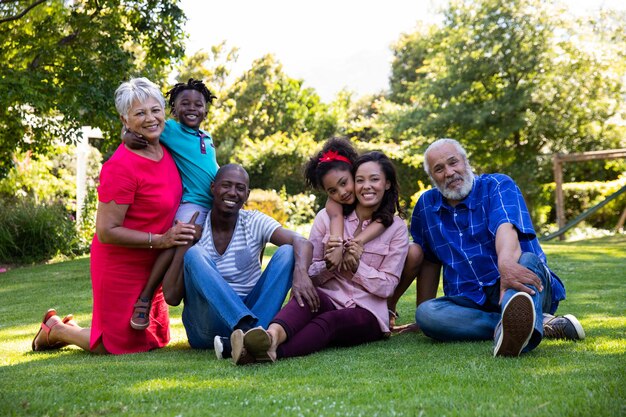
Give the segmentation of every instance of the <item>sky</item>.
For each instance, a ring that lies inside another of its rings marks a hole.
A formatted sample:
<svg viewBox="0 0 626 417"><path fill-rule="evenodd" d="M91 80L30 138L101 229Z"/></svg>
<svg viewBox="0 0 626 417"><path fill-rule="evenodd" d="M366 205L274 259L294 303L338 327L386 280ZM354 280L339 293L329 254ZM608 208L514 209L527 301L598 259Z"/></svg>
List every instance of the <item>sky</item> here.
<svg viewBox="0 0 626 417"><path fill-rule="evenodd" d="M341 89L346 88L359 96L376 93L387 88L392 58L391 45L399 40L401 34L414 31L418 22L433 23L441 20L440 9L447 4L446 0L325 0L308 1L288 0L227 0L223 1L181 0L181 6L188 19L185 29L189 37L187 44L188 56L201 49L209 51L210 47L226 40L227 47L239 47L239 59L233 67L233 75L238 76L251 67L252 61L270 52L282 63L284 72L290 77L304 80L305 87L313 87L324 102L330 102ZM626 9L626 0L567 0L573 12L580 14L590 9L607 8Z"/></svg>

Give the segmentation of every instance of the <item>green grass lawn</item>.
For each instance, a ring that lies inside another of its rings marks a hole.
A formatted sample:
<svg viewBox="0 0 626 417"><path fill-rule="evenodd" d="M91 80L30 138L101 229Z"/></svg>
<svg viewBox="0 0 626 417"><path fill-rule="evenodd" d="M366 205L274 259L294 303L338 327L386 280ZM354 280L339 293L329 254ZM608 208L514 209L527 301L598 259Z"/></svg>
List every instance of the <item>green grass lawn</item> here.
<svg viewBox="0 0 626 417"><path fill-rule="evenodd" d="M72 347L51 353L31 353L31 342L44 312L53 306L62 315L73 312L82 326L90 325L91 299L88 259L16 269L0 275L0 415L70 416L147 415L162 416L527 416L626 416L626 239L624 235L581 242L544 244L551 266L561 276L567 287L568 297L560 306L559 312L577 315L586 330L587 339L578 343L546 340L534 351L516 359L493 358L491 342L439 344L420 334L405 334L357 348L331 349L307 357L284 360L273 365L235 366L229 361L216 359L212 351L194 351L189 348L180 318L181 307L172 308L172 342L164 349L148 353L118 356L95 356ZM410 292L400 301L399 310L403 322L411 322L414 314L414 292Z"/></svg>

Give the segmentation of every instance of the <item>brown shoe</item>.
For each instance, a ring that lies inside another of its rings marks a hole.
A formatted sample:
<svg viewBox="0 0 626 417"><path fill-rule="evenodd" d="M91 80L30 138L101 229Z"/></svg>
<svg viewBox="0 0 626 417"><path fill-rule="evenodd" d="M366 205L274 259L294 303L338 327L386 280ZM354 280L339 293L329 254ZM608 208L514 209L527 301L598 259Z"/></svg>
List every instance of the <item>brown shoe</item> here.
<svg viewBox="0 0 626 417"><path fill-rule="evenodd" d="M140 330L144 330L150 326L150 321L151 299L147 298L143 298L139 297L134 305L134 310L130 320L130 324L133 329Z"/></svg>

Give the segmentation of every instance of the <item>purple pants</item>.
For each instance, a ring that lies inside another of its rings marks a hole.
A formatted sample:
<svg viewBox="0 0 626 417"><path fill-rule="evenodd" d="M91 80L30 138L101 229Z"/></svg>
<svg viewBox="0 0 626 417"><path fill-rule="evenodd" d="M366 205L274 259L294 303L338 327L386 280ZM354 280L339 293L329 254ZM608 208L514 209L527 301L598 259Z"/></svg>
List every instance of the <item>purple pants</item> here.
<svg viewBox="0 0 626 417"><path fill-rule="evenodd" d="M375 316L368 310L358 307L352 308L336 309L328 296L318 290L320 301L320 307L318 311L313 313L305 302L305 307L300 307L293 297L279 312L271 322L281 325L285 329L288 339L277 348L277 358L283 358L307 355L330 346L353 346L381 339L384 335Z"/></svg>

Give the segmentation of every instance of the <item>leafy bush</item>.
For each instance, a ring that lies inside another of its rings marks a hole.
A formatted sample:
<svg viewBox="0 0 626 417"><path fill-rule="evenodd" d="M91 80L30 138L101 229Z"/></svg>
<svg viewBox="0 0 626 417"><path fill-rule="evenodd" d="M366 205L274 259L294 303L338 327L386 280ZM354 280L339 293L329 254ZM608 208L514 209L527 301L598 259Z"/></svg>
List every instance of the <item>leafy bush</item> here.
<svg viewBox="0 0 626 417"><path fill-rule="evenodd" d="M94 186L89 186L86 191L85 197L81 213L81 221L76 223L79 249L82 252L86 252L89 250L93 237L95 233L96 215L98 203L97 192L97 188Z"/></svg>
<svg viewBox="0 0 626 417"><path fill-rule="evenodd" d="M285 225L288 219L287 207L286 202L275 190L252 189L249 198L244 207L249 210L258 210L274 218L283 225Z"/></svg>
<svg viewBox="0 0 626 417"><path fill-rule="evenodd" d="M20 264L46 261L60 254L70 256L80 253L74 222L62 204L36 204L25 200L14 204L9 204L0 201L0 262L5 263Z"/></svg>
<svg viewBox="0 0 626 417"><path fill-rule="evenodd" d="M290 227L292 227L311 223L316 214L316 198L314 194L299 193L295 195L287 196L286 204L287 208L287 213L289 218L288 223Z"/></svg>
<svg viewBox="0 0 626 417"><path fill-rule="evenodd" d="M289 194L296 194L304 189L303 167L306 161L321 145L315 142L310 134L303 134L298 137L290 137L282 133L278 133L260 140L245 140L235 154L235 162L241 163L250 175L250 187L254 188L271 189L279 190L284 186Z"/></svg>
<svg viewBox="0 0 626 417"><path fill-rule="evenodd" d="M605 182L587 182L567 183L563 184L564 196L564 208L566 221L570 221L588 209L599 203L617 191L626 184L626 174L622 174L617 180ZM586 224L592 227L602 229L613 229L626 205L626 195L622 194L620 197L610 202L585 220ZM555 192L555 183L543 185L537 205L533 209L533 213L538 224L556 223Z"/></svg>

